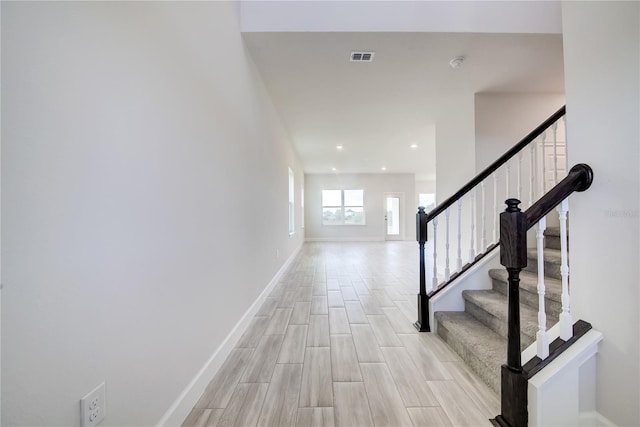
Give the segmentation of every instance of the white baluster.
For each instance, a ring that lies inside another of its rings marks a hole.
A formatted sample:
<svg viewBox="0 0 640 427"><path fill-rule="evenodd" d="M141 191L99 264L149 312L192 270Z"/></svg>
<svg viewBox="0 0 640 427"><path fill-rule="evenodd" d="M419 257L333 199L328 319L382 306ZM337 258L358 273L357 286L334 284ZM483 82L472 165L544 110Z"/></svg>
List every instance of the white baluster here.
<svg viewBox="0 0 640 427"><path fill-rule="evenodd" d="M553 167L554 185L557 185L558 181L558 175L557 152L557 129L558 125L557 121L552 124L553 138Z"/></svg>
<svg viewBox="0 0 640 427"><path fill-rule="evenodd" d="M470 191L471 197L471 223L470 244L469 259L469 263L473 262L475 258L475 217L476 213L475 200L475 188Z"/></svg>
<svg viewBox="0 0 640 427"><path fill-rule="evenodd" d="M566 115L562 117L563 122L565 147L565 173L568 173L569 168L568 165L568 143L567 134L566 119Z"/></svg>
<svg viewBox="0 0 640 427"><path fill-rule="evenodd" d="M457 241L458 245L457 256L457 266L456 271L460 272L462 269L462 258L461 235L461 227L462 205L462 197L458 201L458 220Z"/></svg>
<svg viewBox="0 0 640 427"><path fill-rule="evenodd" d="M535 169L535 153L536 143L534 142L530 144L530 176L529 199L529 206L533 205L533 200L535 192L535 176L536 178Z"/></svg>
<svg viewBox="0 0 640 427"><path fill-rule="evenodd" d="M540 195L541 196L545 194L546 192L546 131L542 134L541 143L541 150L542 150L541 154L542 160L541 158L542 168L542 183L541 187L540 187L542 191Z"/></svg>
<svg viewBox="0 0 640 427"><path fill-rule="evenodd" d="M521 199L522 187L522 179L521 175L523 151L522 150L518 153L517 174L517 197L520 201Z"/></svg>
<svg viewBox="0 0 640 427"><path fill-rule="evenodd" d="M436 289L438 285L437 268L437 229L438 219L437 217L432 220L433 228L433 274L432 289Z"/></svg>
<svg viewBox="0 0 640 427"><path fill-rule="evenodd" d="M446 252L445 259L445 282L450 279L450 236L449 232L450 216L450 211L448 207L445 211L445 223L446 227L445 236L445 248Z"/></svg>
<svg viewBox="0 0 640 427"><path fill-rule="evenodd" d="M562 292L561 297L562 307L562 311L560 315L560 338L566 341L573 336L573 323L572 316L570 312L570 304L569 285L568 280L569 276L568 257L568 247L567 226L568 198L561 202L557 209L559 213L560 227L561 261L560 271L562 280Z"/></svg>
<svg viewBox="0 0 640 427"><path fill-rule="evenodd" d="M485 183L483 180L481 183L481 244L480 251L483 252L486 250L486 217L485 194Z"/></svg>
<svg viewBox="0 0 640 427"><path fill-rule="evenodd" d="M506 165L505 182L505 189L506 193L505 196L505 200L510 198L510 175L511 167L508 161Z"/></svg>
<svg viewBox="0 0 640 427"><path fill-rule="evenodd" d="M545 297L544 268L544 232L546 228L546 219L544 216L539 222L536 229L537 247L537 256L538 282L537 286L539 303L538 316L538 324L539 328L536 335L537 351L538 358L545 359L549 354L549 337L547 333L546 322Z"/></svg>
<svg viewBox="0 0 640 427"><path fill-rule="evenodd" d="M498 211L497 186L497 176L495 172L492 174L493 180L493 213L494 221L493 228L492 243L498 242L498 219L499 215Z"/></svg>

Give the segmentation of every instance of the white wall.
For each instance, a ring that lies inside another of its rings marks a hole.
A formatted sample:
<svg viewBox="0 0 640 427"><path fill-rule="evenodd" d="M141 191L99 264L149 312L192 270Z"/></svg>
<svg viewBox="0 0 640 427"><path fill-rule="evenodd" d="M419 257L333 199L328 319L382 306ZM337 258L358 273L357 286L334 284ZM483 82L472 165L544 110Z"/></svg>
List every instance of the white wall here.
<svg viewBox="0 0 640 427"><path fill-rule="evenodd" d="M476 175L475 165L474 104L473 96L449 98L449 104L443 107L441 116L437 118L436 127L436 204L440 204L451 196ZM461 242L463 258L467 258L470 246L470 231L471 213L469 200L465 199L463 203L461 219L462 228L461 233ZM443 213L439 220L439 233L436 237L439 271L443 274L446 256L444 232L445 228L445 218ZM451 267L452 271L455 264L455 250L457 253L457 243L453 244L457 239L457 205L453 205L450 209L451 215L450 219ZM433 228L429 225L428 236L429 240L433 239Z"/></svg>
<svg viewBox="0 0 640 427"><path fill-rule="evenodd" d="M1 311L2 303L2 271L1 249L0 252L0 396L2 395L1 376L2 356L2 350L1 346L2 336L1 332L2 330L1 322L2 316L2 309ZM2 166L1 158L2 148L1 150L2 142L1 144L2 138L0 138L0 189L1 187ZM1 224L2 223L1 216L1 196L0 199L0 242L1 240ZM1 54L0 56L0 82L1 80L2 70L1 63ZM1 407L1 398L0 401L0 425L2 420ZM2 18L2 8L0 5L0 23ZM2 97L2 86L0 83L0 100ZM2 119L0 114L0 134L2 127ZM1 41L2 37L0 32L0 47L2 43Z"/></svg>
<svg viewBox="0 0 640 427"><path fill-rule="evenodd" d="M387 32L441 32L518 33L561 33L560 5L558 1L473 1L321 1L250 1L242 0L242 31L253 32L310 31L331 32L340 31Z"/></svg>
<svg viewBox="0 0 640 427"><path fill-rule="evenodd" d="M404 214L400 213L404 219L404 240L415 240L415 215L417 211L417 206L414 200L415 192L414 174L306 174L305 179L305 236L308 241L381 241L385 239L385 217L384 193L389 192L404 193ZM321 191L330 189L364 189L364 197L366 225L322 226L322 210Z"/></svg>
<svg viewBox="0 0 640 427"><path fill-rule="evenodd" d="M564 94L496 93L477 93L475 97L475 136L476 146L475 157L476 170L478 174L510 149L565 104ZM494 210L493 200L494 196L493 181L490 177L486 182L485 193L485 216L489 229L486 236L492 233L494 224L500 212L505 209L505 199L518 196L518 156L510 160L509 185L509 194L506 193L507 167L503 166L497 171L497 199L498 211ZM534 147L534 160L537 167L534 171L533 202L541 196L541 181L542 177L541 166L542 153L539 149L540 139L522 151L522 157L520 162L521 176L520 208L525 209L530 206L531 168L531 152L530 147ZM564 132L564 120L559 120L556 134L558 145L563 153L565 141ZM547 226L559 226L558 216L555 211L547 217ZM528 240L529 247L535 247L535 232L530 230ZM476 201L477 222L481 219L481 205L479 197ZM547 145L552 143L552 131L548 130ZM559 157L558 165L563 167L564 157ZM476 239L479 242L480 232L478 227ZM548 147L547 156L553 151ZM562 179L565 175L559 174L558 179ZM553 185L552 181L547 188Z"/></svg>
<svg viewBox="0 0 640 427"><path fill-rule="evenodd" d="M475 113L476 169L479 173L555 112L565 103L564 94L497 93L477 93L475 97Z"/></svg>
<svg viewBox="0 0 640 427"><path fill-rule="evenodd" d="M640 397L638 328L640 323L638 313L640 275L638 270L640 187L639 167L640 67L640 2L581 2L563 1L563 16L568 137L571 144L569 152L570 163L585 162L593 167L594 181L590 190L571 197L571 273L572 307L574 318L588 321L605 335L597 360L597 410L605 417L620 426L640 425L639 401Z"/></svg>
<svg viewBox="0 0 640 427"><path fill-rule="evenodd" d="M2 262L1 255L2 251L0 249L0 396L2 395L1 376L2 356L2 348L1 344L2 340L2 333L1 335L2 328L1 324L2 314L2 309L1 311L2 303L2 287L3 289L2 280ZM2 147L2 138L0 138L0 187L1 189L2 164L1 159ZM0 242L1 240L1 222L2 224L1 213L1 196L0 198ZM1 54L0 56L0 82L1 80L2 70L1 63ZM2 418L1 407L2 407L0 398L0 425ZM0 5L0 23L2 19L2 8ZM0 100L2 97L2 86L0 83ZM0 114L0 134L2 127L2 119ZM0 47L2 43L1 30L0 33Z"/></svg>
<svg viewBox="0 0 640 427"><path fill-rule="evenodd" d="M103 425L155 425L220 345L287 258L302 244L302 232L288 236L287 207L287 165L295 170L298 184L303 180L300 166L240 37L238 4L219 2L95 2L2 3L2 283L2 425L79 425L79 399L101 382L106 380L108 415Z"/></svg>
<svg viewBox="0 0 640 427"><path fill-rule="evenodd" d="M473 96L449 99L449 105L443 107L443 112L436 122L436 173L437 179L436 184L437 202L441 203L453 194L476 175L475 167L474 102Z"/></svg>
<svg viewBox="0 0 640 427"><path fill-rule="evenodd" d="M416 180L415 184L416 188L416 202L418 199L418 194L423 193L435 193L436 191L436 181L434 180Z"/></svg>

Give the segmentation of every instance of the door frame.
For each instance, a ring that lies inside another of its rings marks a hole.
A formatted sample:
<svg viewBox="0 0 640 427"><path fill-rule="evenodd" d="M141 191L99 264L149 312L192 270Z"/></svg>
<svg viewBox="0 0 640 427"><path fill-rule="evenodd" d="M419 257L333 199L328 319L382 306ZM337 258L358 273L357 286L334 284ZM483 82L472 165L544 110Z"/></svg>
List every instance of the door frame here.
<svg viewBox="0 0 640 427"><path fill-rule="evenodd" d="M385 216L384 227L384 241L392 241L405 240L405 231L406 227L404 215L405 215L404 209L405 209L405 192L383 192L383 211ZM387 233L387 197L397 197L399 200L399 218L398 218L400 222L399 233L397 236L389 236Z"/></svg>

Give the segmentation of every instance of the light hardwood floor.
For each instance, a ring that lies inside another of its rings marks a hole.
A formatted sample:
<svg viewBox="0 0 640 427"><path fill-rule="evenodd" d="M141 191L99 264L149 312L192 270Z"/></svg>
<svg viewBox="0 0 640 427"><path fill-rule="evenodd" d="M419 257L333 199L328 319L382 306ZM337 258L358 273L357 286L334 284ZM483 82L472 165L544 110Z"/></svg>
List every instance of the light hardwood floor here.
<svg viewBox="0 0 640 427"><path fill-rule="evenodd" d="M388 242L384 243L307 243L281 281L265 301L248 329L184 422L184 427L245 426L456 426L490 426L489 420L499 413L499 400L435 334L417 332L412 325L416 317L418 247L414 242Z"/></svg>

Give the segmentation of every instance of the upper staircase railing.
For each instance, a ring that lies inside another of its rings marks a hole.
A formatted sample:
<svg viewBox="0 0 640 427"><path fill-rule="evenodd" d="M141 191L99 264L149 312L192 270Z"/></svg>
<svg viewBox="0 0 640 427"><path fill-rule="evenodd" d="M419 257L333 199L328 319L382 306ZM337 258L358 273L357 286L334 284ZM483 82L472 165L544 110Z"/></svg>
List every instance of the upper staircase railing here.
<svg viewBox="0 0 640 427"><path fill-rule="evenodd" d="M414 326L421 332L430 330L429 300L496 247L499 243L499 200L506 200L514 195L519 199L528 194L528 206L532 206L535 200L542 196L566 174L566 135L564 123L565 110L564 106L555 113L450 197L427 213L420 206L417 216L417 238L420 249L420 292L418 296L418 319ZM451 262L451 245L450 231L452 224L456 224L456 247L455 262ZM432 256L425 260L425 248L428 241L432 243ZM439 224L444 228L444 241L440 241Z"/></svg>
<svg viewBox="0 0 640 427"><path fill-rule="evenodd" d="M570 194L587 190L593 181L593 171L587 164L578 164L572 168L566 177L524 212L518 206L521 202L516 199L506 199L507 208L500 216L500 262L508 271L508 322L507 363L502 365L501 378L501 413L494 420L499 426L526 427L528 423L528 380L592 327L584 321L573 322L570 309L568 276L569 272L567 252L567 224L568 198ZM538 331L536 335L536 356L523 367L522 363L520 317L519 284L521 270L527 266L527 230L537 224L536 232L538 256ZM562 310L559 317L559 338L550 344L546 323L543 244L546 216L557 206L560 224L560 247L561 259L560 272L562 279Z"/></svg>

